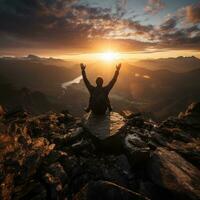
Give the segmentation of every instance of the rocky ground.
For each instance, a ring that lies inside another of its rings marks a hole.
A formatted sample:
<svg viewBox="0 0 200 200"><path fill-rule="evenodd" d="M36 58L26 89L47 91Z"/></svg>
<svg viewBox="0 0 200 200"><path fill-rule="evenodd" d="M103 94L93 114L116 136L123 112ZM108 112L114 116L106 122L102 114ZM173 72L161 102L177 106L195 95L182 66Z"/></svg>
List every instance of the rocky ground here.
<svg viewBox="0 0 200 200"><path fill-rule="evenodd" d="M170 118L158 124L146 119L139 113L124 112L122 117L115 117L110 136L101 138L97 137L93 134L94 128L87 127L80 119L76 119L66 111L62 113L49 113L34 117L23 111L18 111L10 113L0 112L0 199L5 200L16 199L25 200L40 200L44 199L53 200L99 200L103 199L116 200L146 200L150 199L155 200L196 200L200 199L200 103L194 103L188 107L188 109L177 117Z"/></svg>

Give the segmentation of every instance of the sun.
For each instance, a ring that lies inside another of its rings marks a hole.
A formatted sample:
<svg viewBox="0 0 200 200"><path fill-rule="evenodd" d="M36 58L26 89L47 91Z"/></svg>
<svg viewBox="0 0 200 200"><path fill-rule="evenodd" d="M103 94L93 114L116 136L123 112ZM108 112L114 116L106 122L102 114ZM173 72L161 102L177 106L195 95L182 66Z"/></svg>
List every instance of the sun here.
<svg viewBox="0 0 200 200"><path fill-rule="evenodd" d="M104 61L111 62L117 60L119 56L118 53L110 51L106 52L100 53L100 58Z"/></svg>

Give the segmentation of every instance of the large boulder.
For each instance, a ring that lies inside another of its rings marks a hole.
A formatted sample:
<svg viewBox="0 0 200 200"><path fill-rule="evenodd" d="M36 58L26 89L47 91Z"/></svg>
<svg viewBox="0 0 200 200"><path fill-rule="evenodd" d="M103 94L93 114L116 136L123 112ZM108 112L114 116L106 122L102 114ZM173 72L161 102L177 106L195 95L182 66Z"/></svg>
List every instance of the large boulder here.
<svg viewBox="0 0 200 200"><path fill-rule="evenodd" d="M146 161L148 161L150 153L150 149L147 144L147 143L144 142L138 135L134 134L128 134L125 138L124 142L124 146L128 159L129 157L130 162L133 166L140 165L141 168L141 164L145 164Z"/></svg>
<svg viewBox="0 0 200 200"><path fill-rule="evenodd" d="M191 163L199 169L200 169L200 140L198 139L193 139L193 141L186 143L185 143L181 141L174 140L170 143L168 143L167 147L171 150L175 151L176 152L182 156L185 159Z"/></svg>
<svg viewBox="0 0 200 200"><path fill-rule="evenodd" d="M108 200L147 200L149 199L139 194L120 186L110 182L106 181L100 181L102 180L98 181L92 181L87 184L82 188L80 192L77 193L73 199L74 200L103 200L101 199Z"/></svg>
<svg viewBox="0 0 200 200"><path fill-rule="evenodd" d="M91 113L84 118L84 127L90 134L98 146L99 146L104 150L119 150L122 145L121 141L121 135L122 131L125 126L125 121L124 117L120 115L121 114L115 112L111 112L110 114L98 116Z"/></svg>
<svg viewBox="0 0 200 200"><path fill-rule="evenodd" d="M195 128L200 128L200 102L195 102L193 103L189 106L188 107L186 111L185 112L181 112L179 115L179 119L184 120L184 121L186 124L191 126Z"/></svg>
<svg viewBox="0 0 200 200"><path fill-rule="evenodd" d="M148 172L151 179L154 183L161 187L170 191L175 195L176 199L187 200L191 199L194 200L200 199L200 171L195 167L173 151L169 151L164 148L157 148L157 150L153 153L149 162L148 168Z"/></svg>

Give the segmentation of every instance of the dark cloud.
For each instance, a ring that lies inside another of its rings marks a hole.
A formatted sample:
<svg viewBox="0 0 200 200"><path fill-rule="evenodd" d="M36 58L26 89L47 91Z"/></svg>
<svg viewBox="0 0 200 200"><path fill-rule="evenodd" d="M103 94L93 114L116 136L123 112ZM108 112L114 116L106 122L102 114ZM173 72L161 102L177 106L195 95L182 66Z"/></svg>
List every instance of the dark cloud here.
<svg viewBox="0 0 200 200"><path fill-rule="evenodd" d="M146 5L144 10L146 10L144 11L150 14L154 14L152 15L159 13L163 8L164 10L165 4L160 0L148 0L148 4Z"/></svg>
<svg viewBox="0 0 200 200"><path fill-rule="evenodd" d="M170 17L172 18L167 18L169 19L165 20L163 24L162 23L160 27L161 29L161 30L165 31L172 30L176 27L177 23L177 18L175 17Z"/></svg>
<svg viewBox="0 0 200 200"><path fill-rule="evenodd" d="M158 30L157 31L156 39L160 42L157 43L157 46L168 48L175 49L200 49L200 30L198 26L197 25L191 26L184 28L178 28L176 27L178 20L177 18L172 17L167 20L162 24L160 26Z"/></svg>
<svg viewBox="0 0 200 200"><path fill-rule="evenodd" d="M107 9L95 8L85 7L87 6L76 5L72 4L77 1L72 1L59 0L55 1L41 0L13 0L13 2L5 0L1 2L0 8L0 32L1 36L10 35L14 38L18 38L18 40L32 40L43 45L50 45L47 43L51 43L54 47L54 45L66 45L80 43L80 41L86 41L89 34L96 30L90 20L99 20L97 19L105 20L110 18ZM99 33L106 30L98 30Z"/></svg>
<svg viewBox="0 0 200 200"><path fill-rule="evenodd" d="M119 18L123 17L126 12L127 8L127 0L116 0L116 9L117 15Z"/></svg>
<svg viewBox="0 0 200 200"><path fill-rule="evenodd" d="M186 12L186 17L189 22L196 24L196 23L200 23L200 2L197 4L187 6L185 10Z"/></svg>
<svg viewBox="0 0 200 200"><path fill-rule="evenodd" d="M127 26L133 31L145 32L145 26L140 25L139 22L132 22L128 20L123 20L119 18L120 9L118 7L117 14L112 14L110 9L97 7L91 7L87 5L82 5L77 1L73 0L69 1L63 0L13 0L12 3L8 0L0 1L0 31L1 39L0 41L1 47L12 46L14 47L20 43L24 46L28 46L42 48L50 47L71 49L75 48L82 49L92 48L93 44L97 46L100 37L102 41L107 41L111 32L119 31L123 31L125 26ZM110 38L109 40L116 44L116 42L125 44L124 46L129 47L127 43L134 44L133 49L138 49L140 44L142 49L145 45L133 40L125 42L119 38L114 41ZM126 1L118 1L118 5L124 5L121 7L125 7Z"/></svg>
<svg viewBox="0 0 200 200"><path fill-rule="evenodd" d="M123 51L127 51L142 50L155 47L162 48L186 48L195 49L200 47L199 43L200 31L197 25L186 28L181 28L178 26L179 20L178 16L169 17L158 27L151 25L145 25L138 21L132 19L128 19L124 17L126 5L126 0L117 1L116 13L113 13L111 9L80 4L79 0L0 0L0 48L27 48L50 49L67 49L71 51L75 50L86 51L90 50L92 51L104 48L108 45L116 49ZM158 5L162 5L160 1L149 1L149 3L156 3L157 7L163 7Z"/></svg>

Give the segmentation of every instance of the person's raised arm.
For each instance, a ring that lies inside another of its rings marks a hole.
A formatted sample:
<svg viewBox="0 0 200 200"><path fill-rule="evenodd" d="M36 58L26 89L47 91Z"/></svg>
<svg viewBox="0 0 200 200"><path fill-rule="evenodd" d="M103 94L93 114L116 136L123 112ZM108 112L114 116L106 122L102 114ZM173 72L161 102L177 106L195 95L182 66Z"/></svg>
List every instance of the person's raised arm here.
<svg viewBox="0 0 200 200"><path fill-rule="evenodd" d="M87 66L81 63L80 65L82 73L83 80L88 90L91 91L91 90L93 86L92 86L87 78L85 70L86 67Z"/></svg>
<svg viewBox="0 0 200 200"><path fill-rule="evenodd" d="M116 66L116 70L112 79L106 87L108 90L108 92L112 89L117 80L121 66L121 64L119 64Z"/></svg>

